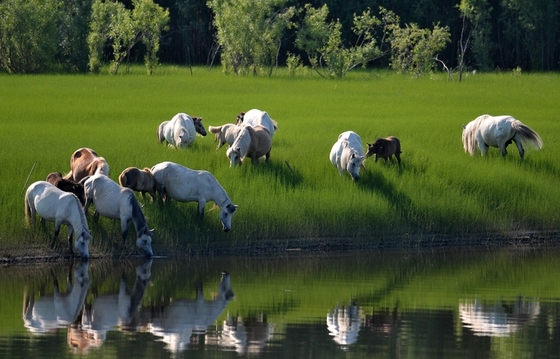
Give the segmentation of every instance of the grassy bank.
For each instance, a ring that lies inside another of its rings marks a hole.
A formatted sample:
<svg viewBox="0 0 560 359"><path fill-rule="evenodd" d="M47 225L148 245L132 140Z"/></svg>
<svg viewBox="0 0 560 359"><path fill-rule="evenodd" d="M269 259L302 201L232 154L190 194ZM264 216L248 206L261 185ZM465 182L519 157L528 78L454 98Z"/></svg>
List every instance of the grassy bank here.
<svg viewBox="0 0 560 359"><path fill-rule="evenodd" d="M239 209L233 220L233 231L221 233L217 212L208 212L203 222L197 219L195 203L145 203L144 208L150 226L155 228L154 249L161 252L171 249L189 250L219 245L242 247L265 241L280 244L291 238L348 238L365 243L374 241L378 243L417 234L425 236L444 234L465 238L472 234L507 232L513 230L545 231L556 230L560 215L559 160L557 154L560 130L558 101L560 74L536 74L516 76L511 73L486 74L467 77L461 84L442 77L412 79L385 72L356 72L342 81L330 81L310 76L262 78L225 76L217 70L195 69L192 76L188 69L164 67L153 77L140 73L115 76L0 76L0 142L3 149L0 177L0 232L2 248L46 246L48 234L26 228L23 211L23 192L30 183L44 179L52 171L68 172L70 154L79 147L92 147L109 162L114 181L127 166L148 167L163 161L174 161L194 169L207 169L215 175ZM197 138L192 148L182 151L171 149L157 143L156 130L159 123L180 112L203 117L205 126L233 122L237 113L252 108L264 109L278 122L279 130L274 137L270 162L230 169L224 148L216 152L212 136ZM542 151L528 150L522 164L514 146L510 146L508 157L501 158L497 149L491 149L488 157L471 157L463 152L460 127L483 113L512 115L539 132L546 146ZM361 180L354 184L347 175L341 179L327 157L340 132L355 130L366 143L391 134L401 138L403 163L400 167L368 159ZM102 218L98 224L91 222L93 253L118 250L120 224ZM128 248L134 248L131 233Z"/></svg>

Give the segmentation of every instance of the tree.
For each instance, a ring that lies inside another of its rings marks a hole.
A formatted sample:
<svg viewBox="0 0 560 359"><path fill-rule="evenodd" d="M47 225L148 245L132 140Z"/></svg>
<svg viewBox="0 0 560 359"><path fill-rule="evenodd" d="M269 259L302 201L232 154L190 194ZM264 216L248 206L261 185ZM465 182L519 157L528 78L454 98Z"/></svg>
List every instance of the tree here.
<svg viewBox="0 0 560 359"><path fill-rule="evenodd" d="M295 13L295 7L285 7L286 0L210 0L207 5L214 11L214 25L217 31L217 41L221 48L221 61L225 73L231 70L236 74L250 72L255 75L260 68L267 68L270 76L273 67L277 65L279 52L285 30L295 25L291 20Z"/></svg>
<svg viewBox="0 0 560 359"><path fill-rule="evenodd" d="M437 53L443 49L450 40L449 27L442 27L438 24L434 24L434 30L422 29L416 23L406 24L404 28L399 25L400 18L392 12L382 8L381 11L384 23L386 23L387 39L391 46L391 67L401 73L411 73L417 76L429 73L435 68L435 64L434 60Z"/></svg>
<svg viewBox="0 0 560 359"><path fill-rule="evenodd" d="M467 37L462 37L460 45L462 53L459 60L463 62L460 66L464 64L464 56L468 48L472 49L474 59L480 70L487 70L492 68L492 58L491 54L493 49L493 45L491 39L491 15L492 7L488 4L487 0L461 0L458 6L463 20L462 35ZM460 69L460 76L462 71L462 66Z"/></svg>
<svg viewBox="0 0 560 359"><path fill-rule="evenodd" d="M57 34L57 23L59 16L59 2L55 0L6 0L0 3L0 68L9 73L37 73L52 70L55 64L54 60L58 49Z"/></svg>
<svg viewBox="0 0 560 359"><path fill-rule="evenodd" d="M128 11L122 3L109 1L95 0L92 9L92 19L90 25L90 33L88 37L88 42L90 53L89 67L92 72L99 72L101 64L101 58L105 44L110 41L113 51L113 58L109 67L109 73L116 74L124 59L129 59L131 49L140 42L146 46L145 64L148 72L151 75L158 61L157 54L159 47L159 36L166 27L169 17L168 11L155 4L150 0L133 0L133 9Z"/></svg>
<svg viewBox="0 0 560 359"><path fill-rule="evenodd" d="M326 4L319 8L315 8L306 3L302 27L298 32L296 40L296 47L306 53L312 68L324 77L342 78L349 71L358 66L364 66L368 63L380 57L384 54L377 44L375 36L375 30L382 22L372 15L369 9L365 10L361 15L354 14L354 25L352 29L357 39L353 47L345 47L342 38L342 26L339 20L327 22L328 8Z"/></svg>
<svg viewBox="0 0 560 359"><path fill-rule="evenodd" d="M61 8L58 29L58 37L59 47L56 59L62 66L62 68L68 71L81 72L86 72L88 67L88 46L87 42L88 30L88 26L91 14L92 0L60 0Z"/></svg>

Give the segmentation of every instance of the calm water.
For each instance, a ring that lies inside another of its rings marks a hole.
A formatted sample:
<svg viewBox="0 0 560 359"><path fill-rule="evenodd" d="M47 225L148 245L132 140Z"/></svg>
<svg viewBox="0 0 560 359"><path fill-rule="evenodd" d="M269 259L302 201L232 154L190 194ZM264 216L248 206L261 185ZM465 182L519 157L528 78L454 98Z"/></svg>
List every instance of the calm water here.
<svg viewBox="0 0 560 359"><path fill-rule="evenodd" d="M558 358L560 351L559 313L560 285L559 251L555 249L537 250L507 250L494 251L374 252L306 256L296 255L262 258L231 258L137 261L91 261L87 264L73 263L34 266L11 266L0 269L0 358L66 358L81 356L96 358L234 358L241 356L282 358Z"/></svg>

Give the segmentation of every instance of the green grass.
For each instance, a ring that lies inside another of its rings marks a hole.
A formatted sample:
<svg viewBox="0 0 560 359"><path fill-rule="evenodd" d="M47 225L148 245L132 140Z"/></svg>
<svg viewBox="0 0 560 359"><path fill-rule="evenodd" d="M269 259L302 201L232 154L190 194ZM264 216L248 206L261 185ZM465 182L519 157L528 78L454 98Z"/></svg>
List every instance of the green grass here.
<svg viewBox="0 0 560 359"><path fill-rule="evenodd" d="M159 250L174 248L187 251L218 242L242 247L258 240L284 240L290 238L346 237L365 241L386 241L393 237L412 233L461 235L517 230L556 230L560 219L559 159L557 155L560 129L558 104L560 75L499 73L468 76L462 83L447 81L443 74L429 78L413 79L387 72L354 72L341 81L331 81L312 76L292 77L280 73L274 78L225 76L217 69L194 68L192 76L186 68L163 67L153 76L144 75L138 68L124 75L80 75L0 76L0 140L2 151L0 178L0 241L7 246L35 244L46 245L46 233L26 228L23 213L23 194L30 169L36 164L27 184L44 179L52 171L68 172L70 154L79 147L91 147L108 160L114 181L127 166L148 167L168 159L194 169L206 169L215 175L239 209L233 220L233 231L222 234L217 212L208 212L202 222L196 217L196 204L173 203L166 205L148 202L143 206L150 226L155 228L154 249ZM278 122L279 130L274 137L270 162L230 169L224 148L216 152L212 136L198 137L192 148L182 151L171 149L157 143L156 130L159 123L180 112L203 117L205 126L234 122L237 113L252 108L264 109ZM542 151L527 150L524 163L520 163L515 146L509 146L509 155L502 159L497 149L491 149L487 157L471 157L463 152L460 127L483 113L512 115L537 131L546 143ZM367 170L357 184L346 175L341 179L328 158L329 150L340 132L355 130L366 143L391 134L402 139L402 166L366 161ZM92 224L94 250L105 252L118 248L120 224L102 218L98 225ZM129 239L128 248L134 249L134 241Z"/></svg>

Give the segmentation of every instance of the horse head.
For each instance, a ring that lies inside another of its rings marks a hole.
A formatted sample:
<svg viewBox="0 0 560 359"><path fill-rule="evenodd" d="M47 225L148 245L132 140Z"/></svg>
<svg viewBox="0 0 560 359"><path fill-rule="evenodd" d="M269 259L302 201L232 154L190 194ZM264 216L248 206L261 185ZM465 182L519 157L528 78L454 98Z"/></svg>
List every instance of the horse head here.
<svg viewBox="0 0 560 359"><path fill-rule="evenodd" d="M241 125L243 122L245 114L245 112L240 112L236 117L236 123L237 125Z"/></svg>
<svg viewBox="0 0 560 359"><path fill-rule="evenodd" d="M228 232L231 228L231 224L232 218L235 213L237 209L237 206L231 203L230 203L225 206L221 207L221 211L219 217L222 223L223 229L224 232Z"/></svg>
<svg viewBox="0 0 560 359"><path fill-rule="evenodd" d="M192 117L194 124L196 132L202 135L202 136L206 136L207 134L206 130L204 127L202 122L203 118L201 117Z"/></svg>
<svg viewBox="0 0 560 359"><path fill-rule="evenodd" d="M226 152L226 154L230 160L230 167L235 167L233 166L241 165L242 162L241 157L241 148L239 147L230 147Z"/></svg>
<svg viewBox="0 0 560 359"><path fill-rule="evenodd" d="M151 248L152 238L152 233L153 231L146 228L143 230L141 230L137 237L136 243L137 247L143 250L145 255L147 258L151 258L153 255L152 246Z"/></svg>
<svg viewBox="0 0 560 359"><path fill-rule="evenodd" d="M77 234L77 237L74 246L79 253L80 253L82 260L87 261L89 258L89 252L88 248L91 237L91 235L89 231L84 228L83 228L79 234Z"/></svg>
<svg viewBox="0 0 560 359"><path fill-rule="evenodd" d="M352 151L347 166L347 170L351 176L354 181L356 181L360 178L360 174L359 172L363 162L364 158L365 157L358 154L353 150Z"/></svg>

